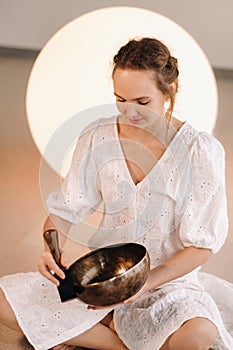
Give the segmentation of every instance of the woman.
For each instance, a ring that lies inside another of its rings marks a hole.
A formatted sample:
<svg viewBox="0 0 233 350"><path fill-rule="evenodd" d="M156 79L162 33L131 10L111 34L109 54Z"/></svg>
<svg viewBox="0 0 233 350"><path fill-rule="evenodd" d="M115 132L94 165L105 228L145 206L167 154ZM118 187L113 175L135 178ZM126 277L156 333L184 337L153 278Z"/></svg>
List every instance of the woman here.
<svg viewBox="0 0 233 350"><path fill-rule="evenodd" d="M224 325L218 308L199 280L199 266L207 261L212 252L217 252L224 242L227 231L227 221L224 176L224 152L220 143L213 137L203 132L199 132L187 123L182 122L172 116L178 84L178 71L177 60L171 56L167 47L156 39L144 38L130 41L114 56L113 80L115 97L121 115L98 120L87 127L79 138L69 173L60 191L50 195L47 202L50 215L45 222L44 230L55 228L61 233L61 241L66 236L72 224L78 224L94 211L103 200L105 205L104 216L99 228L89 243L94 247L117 242L136 241L146 246L149 252L151 261L151 271L145 284L139 292L124 303L110 308L87 307L76 299L61 305L55 285L59 283L50 271L64 279L64 274L55 263L47 247L38 264L39 273L21 274L3 277L0 282L2 288L0 317L3 322L13 328L21 329L36 349L43 350L58 344L76 345L100 349L164 350L177 349L233 349L233 340ZM22 286L23 293L15 295L15 284ZM64 252L62 258L63 266L67 264ZM62 345L53 349L66 347Z"/></svg>

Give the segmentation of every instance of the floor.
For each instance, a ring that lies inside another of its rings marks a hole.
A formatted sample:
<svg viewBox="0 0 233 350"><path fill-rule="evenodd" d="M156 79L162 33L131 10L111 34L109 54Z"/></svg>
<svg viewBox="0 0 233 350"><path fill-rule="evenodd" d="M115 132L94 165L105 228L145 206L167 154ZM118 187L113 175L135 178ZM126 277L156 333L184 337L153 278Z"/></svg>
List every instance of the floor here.
<svg viewBox="0 0 233 350"><path fill-rule="evenodd" d="M0 109L1 120L0 137L1 148L0 152L1 162L1 173L0 192L1 196L0 245L0 276L20 272L35 271L37 259L43 249L41 234L43 224L46 214L41 197L39 183L40 155L32 140L27 122L24 103L28 77L33 64L34 59L2 56L0 60L0 94L1 98ZM232 112L233 108L233 81L229 79L218 79L218 83L220 103L219 116L214 132L215 136L223 143L226 151L226 167L227 189L230 227L227 241L219 253L211 257L208 263L202 268L205 270L233 282L233 256L232 252L233 242L233 188L231 184L233 169L233 140L232 136L233 124ZM25 339L17 333L3 326L0 326L0 350L11 350L32 349ZM69 242L66 249L70 251L71 261L88 251L85 245ZM48 166L48 183L53 184L56 180L56 176ZM80 228L85 231L88 225Z"/></svg>

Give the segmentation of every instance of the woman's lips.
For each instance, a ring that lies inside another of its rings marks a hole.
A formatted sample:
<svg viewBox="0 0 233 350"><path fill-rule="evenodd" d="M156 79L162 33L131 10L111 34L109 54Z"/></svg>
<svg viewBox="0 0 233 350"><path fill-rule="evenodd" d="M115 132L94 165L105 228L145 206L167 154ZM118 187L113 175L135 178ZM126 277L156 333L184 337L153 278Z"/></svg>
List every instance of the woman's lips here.
<svg viewBox="0 0 233 350"><path fill-rule="evenodd" d="M129 119L130 123L136 124L140 123L143 119L144 118L139 118L137 119Z"/></svg>

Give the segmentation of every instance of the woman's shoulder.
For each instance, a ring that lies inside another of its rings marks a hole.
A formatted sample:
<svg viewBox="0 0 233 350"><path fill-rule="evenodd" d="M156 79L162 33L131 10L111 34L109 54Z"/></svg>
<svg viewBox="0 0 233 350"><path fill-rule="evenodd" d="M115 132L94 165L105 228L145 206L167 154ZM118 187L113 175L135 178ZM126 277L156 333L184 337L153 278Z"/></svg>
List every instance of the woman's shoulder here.
<svg viewBox="0 0 233 350"><path fill-rule="evenodd" d="M185 144L189 148L197 152L197 153L202 152L213 153L215 154L221 152L219 153L224 153L224 149L222 143L213 135L206 131L200 131L196 128L187 122L180 129L184 128L182 135L183 135L182 139Z"/></svg>
<svg viewBox="0 0 233 350"><path fill-rule="evenodd" d="M223 147L220 141L214 136L208 132L198 130L190 124L186 122L182 127L182 137L180 137L179 148L176 150L178 154L176 157L182 166L189 167L187 168L191 171L190 175L194 176L198 179L201 174L206 176L212 174L214 178L218 180L223 179L223 174L225 166L225 152Z"/></svg>

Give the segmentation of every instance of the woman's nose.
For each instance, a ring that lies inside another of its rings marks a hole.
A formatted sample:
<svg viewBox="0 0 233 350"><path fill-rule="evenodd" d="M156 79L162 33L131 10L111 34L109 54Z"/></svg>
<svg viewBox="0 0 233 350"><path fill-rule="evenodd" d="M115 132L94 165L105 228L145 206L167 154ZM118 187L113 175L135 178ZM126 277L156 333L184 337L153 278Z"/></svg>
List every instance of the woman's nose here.
<svg viewBox="0 0 233 350"><path fill-rule="evenodd" d="M124 113L127 118L132 118L136 116L137 114L137 108L136 104L132 103L125 103L125 109Z"/></svg>

